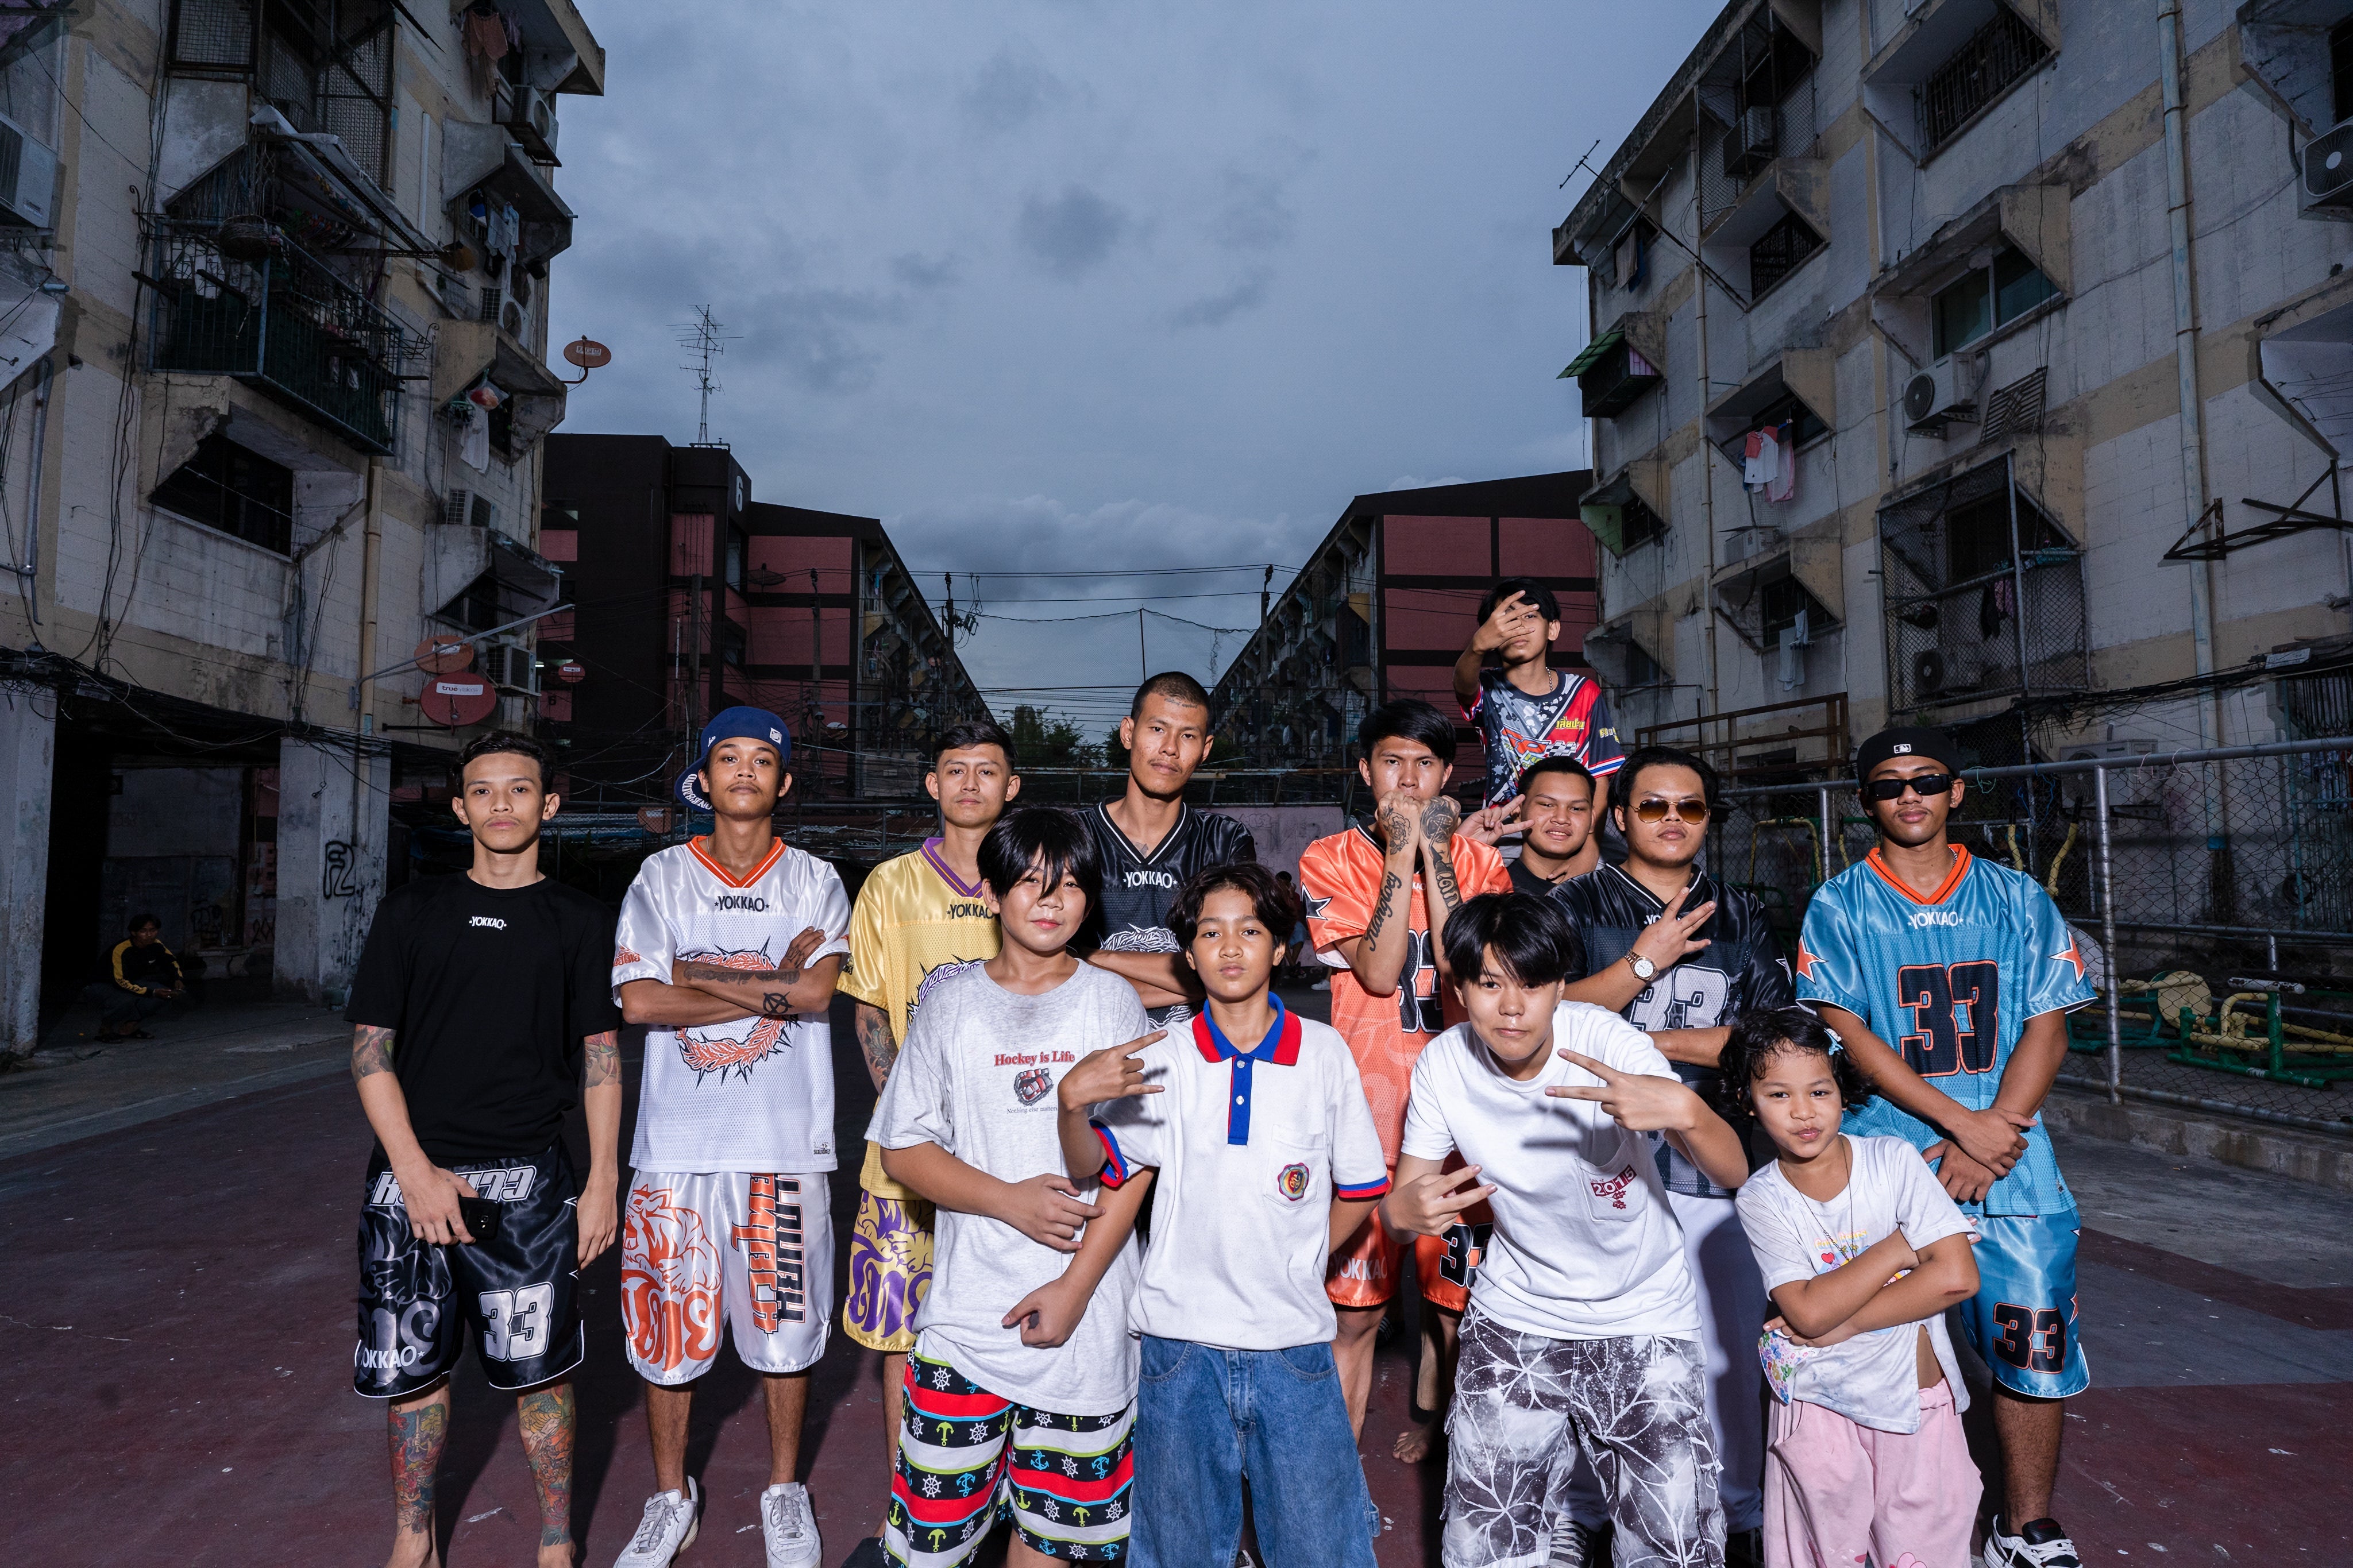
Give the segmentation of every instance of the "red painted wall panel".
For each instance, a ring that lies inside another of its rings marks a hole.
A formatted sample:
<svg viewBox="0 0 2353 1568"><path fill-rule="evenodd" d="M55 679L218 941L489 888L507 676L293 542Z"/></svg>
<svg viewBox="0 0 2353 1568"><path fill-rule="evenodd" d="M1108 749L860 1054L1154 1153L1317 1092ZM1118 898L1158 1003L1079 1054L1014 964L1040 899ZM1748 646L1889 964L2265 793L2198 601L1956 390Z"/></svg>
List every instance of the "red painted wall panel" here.
<svg viewBox="0 0 2353 1568"><path fill-rule="evenodd" d="M1383 520L1382 570L1385 574L1431 575L1488 574L1493 563L1488 518L1390 516Z"/></svg>
<svg viewBox="0 0 2353 1568"><path fill-rule="evenodd" d="M1499 526L1502 572L1503 575L1591 576L1596 573L1595 543L1588 531L1581 523L1566 520L1503 518Z"/></svg>

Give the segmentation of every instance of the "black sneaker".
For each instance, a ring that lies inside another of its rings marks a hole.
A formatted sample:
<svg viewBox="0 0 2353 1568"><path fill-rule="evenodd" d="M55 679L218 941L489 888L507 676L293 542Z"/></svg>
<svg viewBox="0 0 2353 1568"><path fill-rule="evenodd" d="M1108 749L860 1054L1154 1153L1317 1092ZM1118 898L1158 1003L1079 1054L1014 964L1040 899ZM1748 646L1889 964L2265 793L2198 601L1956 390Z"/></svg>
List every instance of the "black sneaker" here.
<svg viewBox="0 0 2353 1568"><path fill-rule="evenodd" d="M1727 1533L1725 1556L1725 1568L1765 1568L1761 1528Z"/></svg>
<svg viewBox="0 0 2353 1568"><path fill-rule="evenodd" d="M2047 1517L2028 1522L2014 1535L2008 1533L2002 1517L1996 1515L1990 1525L1982 1557L1984 1568L2081 1568L2081 1560L2071 1539L2056 1520Z"/></svg>
<svg viewBox="0 0 2353 1568"><path fill-rule="evenodd" d="M1546 1568L1610 1568L1614 1523L1608 1521L1593 1527L1572 1521L1554 1535Z"/></svg>

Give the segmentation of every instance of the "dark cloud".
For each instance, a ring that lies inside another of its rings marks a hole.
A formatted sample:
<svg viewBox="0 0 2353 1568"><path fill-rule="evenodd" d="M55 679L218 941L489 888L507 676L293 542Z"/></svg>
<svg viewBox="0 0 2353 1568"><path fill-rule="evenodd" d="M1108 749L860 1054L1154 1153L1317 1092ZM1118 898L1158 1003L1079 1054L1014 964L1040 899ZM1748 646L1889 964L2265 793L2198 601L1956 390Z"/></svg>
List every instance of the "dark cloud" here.
<svg viewBox="0 0 2353 1568"><path fill-rule="evenodd" d="M961 96L961 106L965 118L983 130L1000 133L1016 130L1071 95L1061 80L1036 60L1001 50L985 65Z"/></svg>
<svg viewBox="0 0 2353 1568"><path fill-rule="evenodd" d="M1171 324L1179 328L1216 327L1264 303L1271 278L1271 272L1262 268L1255 271L1225 291L1188 302L1170 314Z"/></svg>
<svg viewBox="0 0 2353 1568"><path fill-rule="evenodd" d="M894 279L910 289L931 289L946 288L958 281L962 271L962 258L953 255L932 256L915 252L907 252L893 258L890 268Z"/></svg>
<svg viewBox="0 0 2353 1568"><path fill-rule="evenodd" d="M1131 220L1124 209L1090 189L1073 183L1053 196L1032 195L1024 200L1016 225L1016 236L1022 247L1044 268L1056 277L1073 280L1100 266L1131 229Z"/></svg>
<svg viewBox="0 0 2353 1568"><path fill-rule="evenodd" d="M881 356L861 330L902 320L906 312L904 303L892 297L830 289L796 289L776 293L756 302L754 310L729 323L743 334L734 356L740 365L777 364L801 387L830 398L860 393L871 384Z"/></svg>
<svg viewBox="0 0 2353 1568"><path fill-rule="evenodd" d="M1280 182L1269 175L1229 168L1223 174L1224 195L1210 224L1210 235L1218 245L1233 250L1271 251L1291 242L1297 219Z"/></svg>

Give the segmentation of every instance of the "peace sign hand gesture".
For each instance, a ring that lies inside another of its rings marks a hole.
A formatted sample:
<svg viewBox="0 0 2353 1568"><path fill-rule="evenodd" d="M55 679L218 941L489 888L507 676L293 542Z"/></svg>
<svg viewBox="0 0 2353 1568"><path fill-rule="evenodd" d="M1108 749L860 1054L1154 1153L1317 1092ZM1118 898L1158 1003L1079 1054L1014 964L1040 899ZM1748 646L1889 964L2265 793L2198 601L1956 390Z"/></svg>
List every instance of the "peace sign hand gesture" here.
<svg viewBox="0 0 2353 1568"><path fill-rule="evenodd" d="M1685 913L1682 908L1695 883L1695 878L1670 900L1658 919L1644 929L1634 943L1632 952L1649 960L1662 972L1711 945L1710 940L1696 940L1691 934L1707 922L1718 906L1712 900Z"/></svg>
<svg viewBox="0 0 2353 1568"><path fill-rule="evenodd" d="M1507 802L1486 806L1464 819L1456 832L1457 837L1491 847L1503 837L1521 832L1523 826L1518 815L1525 796L1516 795Z"/></svg>
<svg viewBox="0 0 2353 1568"><path fill-rule="evenodd" d="M1385 1201L1384 1212L1393 1228L1439 1237L1459 1221L1461 1214L1490 1196L1497 1189L1492 1184L1469 1185L1479 1176L1480 1166L1468 1165L1455 1172L1430 1172L1396 1188Z"/></svg>
<svg viewBox="0 0 2353 1568"><path fill-rule="evenodd" d="M1125 1044L1092 1052L1062 1078L1059 1089L1059 1105L1064 1111L1082 1112L1093 1104L1141 1095L1164 1093L1164 1086L1145 1082L1145 1065L1136 1058L1139 1052L1165 1037L1166 1030L1155 1030Z"/></svg>
<svg viewBox="0 0 2353 1568"><path fill-rule="evenodd" d="M1567 1048L1558 1047L1557 1055L1602 1080L1599 1087L1556 1086L1546 1089L1546 1096L1597 1102L1620 1126L1631 1131L1687 1131L1696 1124L1697 1113L1704 1110L1694 1092L1673 1078L1625 1072Z"/></svg>

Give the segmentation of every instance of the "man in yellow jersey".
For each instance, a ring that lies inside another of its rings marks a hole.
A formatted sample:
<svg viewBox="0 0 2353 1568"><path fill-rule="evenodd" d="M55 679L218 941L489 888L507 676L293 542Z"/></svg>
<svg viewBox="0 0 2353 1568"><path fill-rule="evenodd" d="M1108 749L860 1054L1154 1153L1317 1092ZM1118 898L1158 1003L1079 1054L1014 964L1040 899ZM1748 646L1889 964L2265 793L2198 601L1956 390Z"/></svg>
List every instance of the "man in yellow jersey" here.
<svg viewBox="0 0 2353 1568"><path fill-rule="evenodd" d="M839 988L855 999L856 1037L878 1090L883 1084L924 994L945 976L997 954L1000 931L983 897L977 858L980 844L1019 787L1010 740L997 725L985 720L956 724L939 736L924 786L941 805L942 830L919 849L883 863L868 878L857 899L850 927L851 965ZM882 1352L887 1466L895 1465L905 1359L917 1342L912 1321L931 1281L934 1207L883 1172L876 1144L869 1138L861 1171L860 1202L850 1244L843 1328L857 1342ZM881 1568L886 1562L878 1538L867 1538L846 1562L845 1568Z"/></svg>

